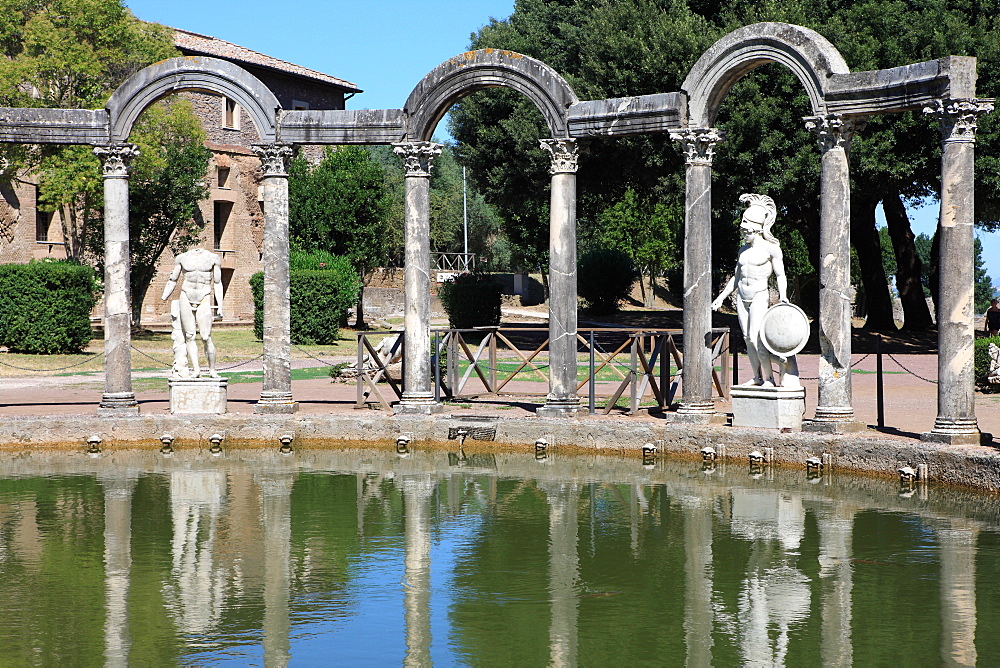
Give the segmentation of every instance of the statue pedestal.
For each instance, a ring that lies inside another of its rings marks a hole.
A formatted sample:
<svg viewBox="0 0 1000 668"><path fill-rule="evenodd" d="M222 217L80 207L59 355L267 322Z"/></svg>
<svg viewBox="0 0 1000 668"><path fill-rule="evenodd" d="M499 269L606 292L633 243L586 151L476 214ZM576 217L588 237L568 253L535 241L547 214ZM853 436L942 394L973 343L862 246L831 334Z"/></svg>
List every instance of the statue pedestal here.
<svg viewBox="0 0 1000 668"><path fill-rule="evenodd" d="M734 427L743 427L777 429L790 429L801 432L803 415L805 410L805 388L764 387L758 386L733 386L731 392Z"/></svg>
<svg viewBox="0 0 1000 668"><path fill-rule="evenodd" d="M227 410L227 394L228 378L176 378L172 377L168 379L170 403L170 413L175 414L225 414Z"/></svg>

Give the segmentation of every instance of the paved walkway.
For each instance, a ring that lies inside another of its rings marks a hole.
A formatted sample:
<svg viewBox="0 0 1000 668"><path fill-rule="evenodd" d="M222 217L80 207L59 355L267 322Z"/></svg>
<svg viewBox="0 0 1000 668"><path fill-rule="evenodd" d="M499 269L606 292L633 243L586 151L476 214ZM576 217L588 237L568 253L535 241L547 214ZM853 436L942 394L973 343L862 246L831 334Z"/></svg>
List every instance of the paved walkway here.
<svg viewBox="0 0 1000 668"><path fill-rule="evenodd" d="M885 422L890 434L913 438L932 428L936 412L936 384L926 381L936 379L936 356L902 354L884 358ZM102 392L103 375L97 373L90 375L0 378L0 416L94 415ZM325 378L293 381L293 395L300 404L299 414L314 415L354 412L356 394L355 382L340 382ZM512 392L532 393L536 396L510 395L457 402L448 406L452 414L494 414L512 417L530 415L543 400L547 386L543 383L518 382ZM877 419L875 357L855 354L855 374L852 379L855 411L858 419L874 427ZM143 372L135 374L135 390L143 415L168 414L169 408L162 372ZM250 414L262 388L259 382L233 382L229 387L229 411L238 414ZM1000 396L976 393L977 415L982 431L1000 434ZM815 411L818 355L800 355L800 371L807 390L807 418ZM316 360L303 359L294 361L295 368L320 366ZM750 378L746 358L740 357L740 378ZM240 367L240 371L261 370L260 361ZM730 412L729 403L719 401L718 412ZM391 390L383 383L385 397L392 398ZM628 419L649 420L656 418L635 416ZM596 415L581 418L599 420L604 416ZM587 394L584 387L580 395L585 402ZM612 416L621 417L621 412L614 411Z"/></svg>

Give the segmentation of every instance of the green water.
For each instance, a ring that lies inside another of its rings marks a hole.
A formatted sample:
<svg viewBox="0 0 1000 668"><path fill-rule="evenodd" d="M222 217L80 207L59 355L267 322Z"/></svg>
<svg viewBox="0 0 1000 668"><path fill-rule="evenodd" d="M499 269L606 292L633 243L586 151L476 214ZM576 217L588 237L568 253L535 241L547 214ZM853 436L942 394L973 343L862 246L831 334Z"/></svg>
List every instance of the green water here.
<svg viewBox="0 0 1000 668"><path fill-rule="evenodd" d="M308 450L284 457L274 452L226 452L222 457L183 449L167 459L156 452L108 453L96 456L38 453L0 456L0 666L185 665L423 665L538 666L552 665L879 666L1000 665L1000 499L936 486L901 491L897 482L830 474L810 480L804 471L751 473L733 463L704 472L697 463L662 460L650 469L633 458L551 456L541 463L532 456L434 451L401 457L383 450Z"/></svg>

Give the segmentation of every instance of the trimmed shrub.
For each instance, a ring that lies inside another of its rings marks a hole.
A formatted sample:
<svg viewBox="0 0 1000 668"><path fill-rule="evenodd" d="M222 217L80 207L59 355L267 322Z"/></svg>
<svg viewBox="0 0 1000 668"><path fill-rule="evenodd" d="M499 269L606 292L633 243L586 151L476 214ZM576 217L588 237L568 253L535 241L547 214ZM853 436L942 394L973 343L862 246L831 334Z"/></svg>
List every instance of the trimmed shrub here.
<svg viewBox="0 0 1000 668"><path fill-rule="evenodd" d="M612 249L602 248L588 251L581 258L578 264L578 294L585 300L590 311L597 314L614 312L618 310L619 304L627 298L637 275L633 262L625 253Z"/></svg>
<svg viewBox="0 0 1000 668"><path fill-rule="evenodd" d="M300 345L326 345L336 343L339 339L339 330L349 308L356 304L361 282L347 258L331 256L332 260L319 269L299 269L290 271L290 294L291 342ZM264 287L263 272L258 272L251 277L250 282L255 304L254 333L258 339L263 339L263 299Z"/></svg>
<svg viewBox="0 0 1000 668"><path fill-rule="evenodd" d="M28 264L0 265L0 341L0 345L4 345L14 352L38 354L79 353L93 337L90 314L98 298L98 287L94 270L90 267L67 262L35 261Z"/></svg>
<svg viewBox="0 0 1000 668"><path fill-rule="evenodd" d="M501 291L490 275L471 273L457 276L454 280L441 285L438 295L449 318L450 328L463 329L485 326L499 326L501 318Z"/></svg>
<svg viewBox="0 0 1000 668"><path fill-rule="evenodd" d="M990 362L988 348L990 343L1000 346L1000 337L983 337L975 339L974 346L974 370L976 386L984 393L991 393L1000 392L1000 386L994 385L988 382L987 378L990 370Z"/></svg>

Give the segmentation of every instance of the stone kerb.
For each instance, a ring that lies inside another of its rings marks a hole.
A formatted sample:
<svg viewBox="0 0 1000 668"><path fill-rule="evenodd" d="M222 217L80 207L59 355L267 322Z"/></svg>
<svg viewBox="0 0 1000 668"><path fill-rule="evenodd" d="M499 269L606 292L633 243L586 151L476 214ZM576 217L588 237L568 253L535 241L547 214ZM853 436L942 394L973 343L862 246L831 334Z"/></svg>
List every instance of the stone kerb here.
<svg viewBox="0 0 1000 668"><path fill-rule="evenodd" d="M682 85L682 90L688 95L690 124L694 127L712 127L720 104L731 86L750 70L767 63L776 62L785 65L796 75L808 93L814 114L825 114L825 97L832 75L849 73L848 66L836 48L820 34L805 27L781 23L758 23L735 30L719 40L702 55L692 68Z"/></svg>
<svg viewBox="0 0 1000 668"><path fill-rule="evenodd" d="M39 143L103 145L109 143L109 116L105 110L58 109L38 108L0 108L0 142L9 143Z"/></svg>
<svg viewBox="0 0 1000 668"><path fill-rule="evenodd" d="M110 139L112 143L126 141L134 123L143 110L157 100L173 92L184 89L205 90L225 96L237 102L251 117L262 143L274 142L277 137L276 115L281 106L272 92L253 75L233 63L215 58L190 56L165 60L140 70L119 87L108 101L106 108L110 118Z"/></svg>
<svg viewBox="0 0 1000 668"><path fill-rule="evenodd" d="M540 61L511 51L484 49L464 53L445 61L422 79L412 91L405 104L404 111L408 118L408 138L412 141L429 141L435 127L451 105L462 97L480 89L499 86L511 88L520 92L530 99L542 113L553 137L566 137L569 133L566 118L567 109L579 101L567 82L554 70Z"/></svg>

